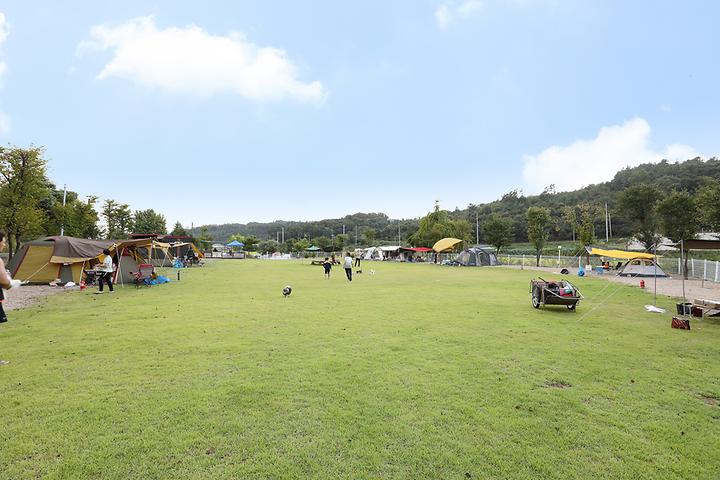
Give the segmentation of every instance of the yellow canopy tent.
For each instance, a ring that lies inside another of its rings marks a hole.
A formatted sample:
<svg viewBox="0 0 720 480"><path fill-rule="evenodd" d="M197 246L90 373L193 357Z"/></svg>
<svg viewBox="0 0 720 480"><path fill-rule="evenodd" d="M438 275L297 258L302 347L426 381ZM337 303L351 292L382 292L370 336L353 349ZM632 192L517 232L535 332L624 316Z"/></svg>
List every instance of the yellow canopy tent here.
<svg viewBox="0 0 720 480"><path fill-rule="evenodd" d="M638 252L634 252L619 250L611 250L601 249L593 247L586 247L586 249L590 255L594 255L612 258L623 259L629 260L638 258L651 259L655 258L654 254Z"/></svg>
<svg viewBox="0 0 720 480"><path fill-rule="evenodd" d="M433 251L440 253L441 252L451 251L457 244L462 243L462 240L450 237L444 238L436 242L433 246Z"/></svg>

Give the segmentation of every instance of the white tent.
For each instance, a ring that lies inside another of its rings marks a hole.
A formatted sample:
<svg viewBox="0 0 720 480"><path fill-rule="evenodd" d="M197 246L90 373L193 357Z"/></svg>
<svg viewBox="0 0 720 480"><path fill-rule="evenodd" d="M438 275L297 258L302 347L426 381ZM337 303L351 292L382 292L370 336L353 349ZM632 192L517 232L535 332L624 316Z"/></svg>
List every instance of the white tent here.
<svg viewBox="0 0 720 480"><path fill-rule="evenodd" d="M371 247L366 249L362 259L367 260L383 260L384 256L383 252L380 248L376 247Z"/></svg>

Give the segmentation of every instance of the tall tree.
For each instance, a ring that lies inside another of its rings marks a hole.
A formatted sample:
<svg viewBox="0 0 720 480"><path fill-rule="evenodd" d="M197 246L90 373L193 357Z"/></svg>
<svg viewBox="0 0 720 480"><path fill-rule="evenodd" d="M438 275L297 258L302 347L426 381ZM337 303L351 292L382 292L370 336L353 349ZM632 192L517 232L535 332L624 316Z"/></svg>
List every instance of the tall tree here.
<svg viewBox="0 0 720 480"><path fill-rule="evenodd" d="M675 191L657 203L657 208L661 230L663 234L675 242L693 239L700 229L700 213L696 200L688 192L680 191ZM685 258L684 275L687 279L687 255Z"/></svg>
<svg viewBox="0 0 720 480"><path fill-rule="evenodd" d="M209 235L207 227L204 226L200 228L200 236L198 240L202 248L206 249L210 247L212 243L213 238ZM246 248L247 250L247 242L243 242L246 243ZM257 244L257 238L255 242Z"/></svg>
<svg viewBox="0 0 720 480"><path fill-rule="evenodd" d="M40 200L47 195L47 187L49 183L46 177L46 161L43 157L44 149L40 147L30 147L25 149L16 147L0 147L0 222L7 231L9 252L10 258L21 241L27 236L34 234L41 233L44 219L44 213L39 205Z"/></svg>
<svg viewBox="0 0 720 480"><path fill-rule="evenodd" d="M418 230L412 235L408 239L411 245L419 247L430 247L440 239L452 236L454 227L447 211L440 209L439 201L436 202L433 210L420 220ZM458 225L457 228L463 228Z"/></svg>
<svg viewBox="0 0 720 480"><path fill-rule="evenodd" d="M333 250L336 251L343 251L347 242L347 238L349 237L345 234L339 234L334 236L334 243Z"/></svg>
<svg viewBox="0 0 720 480"><path fill-rule="evenodd" d="M511 220L502 218L497 214L491 214L483 224L483 232L485 241L496 248L496 253L499 254L502 248L511 245L512 239L512 224Z"/></svg>
<svg viewBox="0 0 720 480"><path fill-rule="evenodd" d="M373 246L376 232L373 228L368 227L363 229L362 234L364 241L365 245L368 246Z"/></svg>
<svg viewBox="0 0 720 480"><path fill-rule="evenodd" d="M588 203L584 203L577 206L579 212L578 219L579 223L578 228L578 239L582 246L585 247L591 246L596 241L595 230L595 221L599 214L599 209L596 205ZM588 265L590 262L590 254L586 252L586 259Z"/></svg>
<svg viewBox="0 0 720 480"><path fill-rule="evenodd" d="M697 203L700 210L700 215L702 226L709 231L716 232L720 232L720 185L716 180L699 189L697 195Z"/></svg>
<svg viewBox="0 0 720 480"><path fill-rule="evenodd" d="M151 209L136 211L134 215L134 220L133 228L138 233L143 233L164 235L167 231L165 217Z"/></svg>
<svg viewBox="0 0 720 480"><path fill-rule="evenodd" d="M576 240L577 218L576 206L563 206L561 212L562 218L565 223L569 226L572 232L572 239L573 243Z"/></svg>
<svg viewBox="0 0 720 480"><path fill-rule="evenodd" d="M187 231L182 225L179 221L175 224L174 228L170 234L170 235L177 236L188 236L188 232Z"/></svg>
<svg viewBox="0 0 720 480"><path fill-rule="evenodd" d="M655 206L661 195L660 191L657 187L647 184L637 184L629 187L622 191L619 197L618 205L624 216L631 220L634 233L637 239L644 245L647 250L651 250L658 239L657 234L658 228L656 211Z"/></svg>
<svg viewBox="0 0 720 480"><path fill-rule="evenodd" d="M101 215L105 220L107 229L106 236L109 239L120 239L127 238L132 229L132 214L128 204L121 204L113 200L109 199L104 203Z"/></svg>
<svg viewBox="0 0 720 480"><path fill-rule="evenodd" d="M536 265L539 266L539 261L542 250L543 249L548 238L551 221L549 210L542 207L529 207L526 213L527 227L527 233L530 243L535 247L536 253Z"/></svg>

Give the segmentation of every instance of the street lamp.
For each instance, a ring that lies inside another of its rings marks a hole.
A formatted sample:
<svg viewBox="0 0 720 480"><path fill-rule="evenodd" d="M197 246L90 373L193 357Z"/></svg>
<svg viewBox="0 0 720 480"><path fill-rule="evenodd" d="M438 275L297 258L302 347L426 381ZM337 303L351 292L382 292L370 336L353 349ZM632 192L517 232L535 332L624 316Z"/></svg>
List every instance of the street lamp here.
<svg viewBox="0 0 720 480"><path fill-rule="evenodd" d="M561 252L562 246L558 246L558 265L557 263L558 268L560 267L561 257Z"/></svg>

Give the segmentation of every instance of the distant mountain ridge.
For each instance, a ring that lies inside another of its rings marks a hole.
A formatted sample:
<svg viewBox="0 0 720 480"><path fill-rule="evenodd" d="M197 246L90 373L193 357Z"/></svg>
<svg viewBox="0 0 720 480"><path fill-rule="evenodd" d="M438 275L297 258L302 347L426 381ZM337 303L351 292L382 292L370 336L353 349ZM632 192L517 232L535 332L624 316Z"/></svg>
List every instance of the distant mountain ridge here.
<svg viewBox="0 0 720 480"><path fill-rule="evenodd" d="M562 223L560 212L561 207L589 203L603 207L607 201L612 219L614 237L626 237L632 234L628 222L615 207L618 195L627 187L642 183L652 184L668 192L675 189L693 192L709 181L720 181L720 160L714 157L707 160L697 158L681 162L662 161L658 163L641 165L619 171L611 181L592 185L574 191L554 193L551 188L539 195L525 196L518 190L509 192L493 202L476 204L470 203L467 208L449 211L453 219L466 219L475 227L476 216L480 224L493 212L513 220L514 241L527 241L526 231L525 212L531 205L549 208L557 226L550 235L554 239L568 239L571 235L571 226ZM354 245L357 231L357 243L363 245L363 233L365 229L373 229L375 242L386 244L405 243L407 238L418 228L419 219L392 219L383 213L355 213L341 218L302 222L279 220L272 222L231 223L218 225L206 225L208 235L216 241L227 242L231 235L255 236L262 240L275 240L283 229L285 239L306 237L310 239L323 236L330 237L344 232L348 237L347 244ZM596 226L604 233L604 218L599 218ZM202 227L191 229L192 236L199 236ZM428 202L428 212L434 206Z"/></svg>

